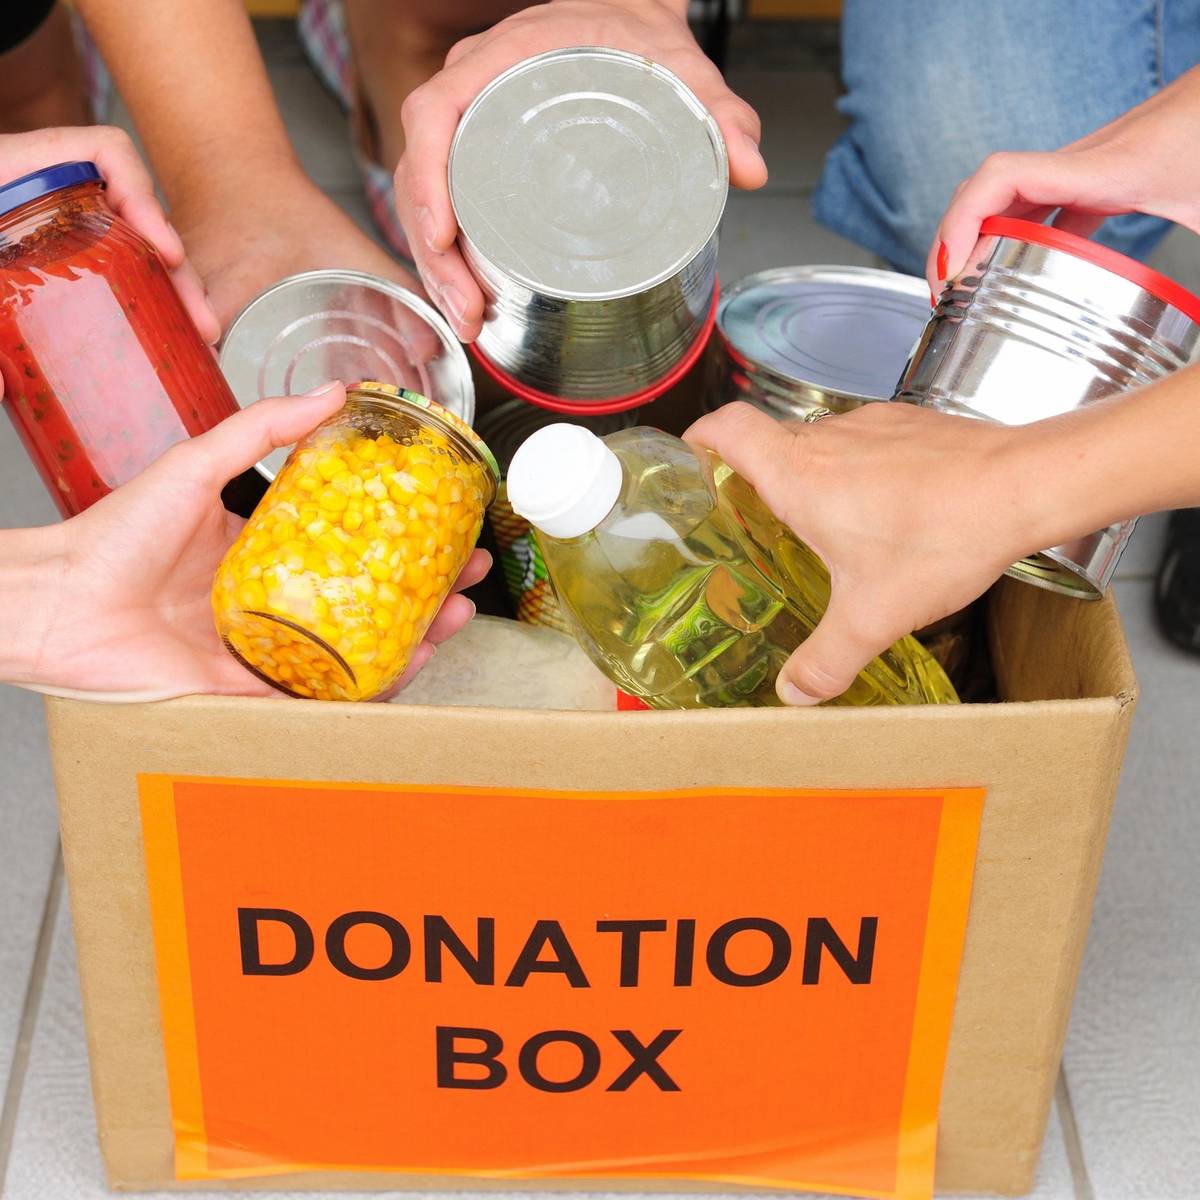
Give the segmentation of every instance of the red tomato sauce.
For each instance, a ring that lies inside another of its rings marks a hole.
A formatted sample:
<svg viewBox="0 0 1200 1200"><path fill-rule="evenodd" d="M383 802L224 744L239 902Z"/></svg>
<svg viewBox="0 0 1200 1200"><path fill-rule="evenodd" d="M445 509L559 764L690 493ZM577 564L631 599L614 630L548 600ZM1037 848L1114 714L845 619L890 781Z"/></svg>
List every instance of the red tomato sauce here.
<svg viewBox="0 0 1200 1200"><path fill-rule="evenodd" d="M107 208L99 184L80 184L33 201L0 220L0 370L4 379L5 405L25 447L64 516L73 516L138 474L173 444L211 428L238 408L210 350L196 330L155 250Z"/></svg>

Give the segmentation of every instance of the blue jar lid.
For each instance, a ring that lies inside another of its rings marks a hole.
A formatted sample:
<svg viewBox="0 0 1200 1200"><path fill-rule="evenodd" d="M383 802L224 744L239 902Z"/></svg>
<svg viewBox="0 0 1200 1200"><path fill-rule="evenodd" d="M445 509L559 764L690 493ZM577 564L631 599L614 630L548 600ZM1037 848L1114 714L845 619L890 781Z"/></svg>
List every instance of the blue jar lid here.
<svg viewBox="0 0 1200 1200"><path fill-rule="evenodd" d="M102 181L102 177L94 162L78 161L52 165L19 178L0 188L0 217L29 202L65 188L79 184Z"/></svg>

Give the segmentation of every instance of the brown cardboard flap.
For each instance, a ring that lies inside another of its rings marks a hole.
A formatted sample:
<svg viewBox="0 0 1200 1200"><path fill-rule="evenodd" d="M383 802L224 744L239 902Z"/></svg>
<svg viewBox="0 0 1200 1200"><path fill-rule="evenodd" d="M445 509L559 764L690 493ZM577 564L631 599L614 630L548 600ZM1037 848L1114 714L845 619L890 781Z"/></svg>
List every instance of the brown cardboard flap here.
<svg viewBox="0 0 1200 1200"><path fill-rule="evenodd" d="M992 629L1001 684L1020 703L910 708L583 713L320 704L300 701L198 697L158 704L118 706L51 700L47 705L101 1139L112 1186L136 1189L172 1187L172 1144L136 786L137 773L614 790L732 786L828 788L984 786L987 790L972 904L941 1107L938 1180L941 1189L1019 1193L1031 1184L1051 1099L1136 689L1114 605L1063 600L1020 584L1004 583L992 598ZM263 1187L486 1188L487 1182L358 1174L270 1179ZM638 1180L633 1190L710 1190L668 1183L655 1188ZM600 1181L596 1190L622 1190L621 1181Z"/></svg>
<svg viewBox="0 0 1200 1200"><path fill-rule="evenodd" d="M990 646L1001 695L1010 700L1075 699L1094 697L1114 697L1126 703L1137 700L1137 685L1114 598L1091 602L1058 595L1006 578L990 593L989 616Z"/></svg>

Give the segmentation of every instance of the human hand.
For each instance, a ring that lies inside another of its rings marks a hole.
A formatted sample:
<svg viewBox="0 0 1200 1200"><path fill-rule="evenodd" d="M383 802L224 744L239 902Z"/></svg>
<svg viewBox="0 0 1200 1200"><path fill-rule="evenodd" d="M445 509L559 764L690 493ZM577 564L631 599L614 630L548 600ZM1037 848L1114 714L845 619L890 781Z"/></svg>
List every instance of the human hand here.
<svg viewBox="0 0 1200 1200"><path fill-rule="evenodd" d="M116 213L154 246L166 265L177 290L199 332L211 344L220 337L220 328L197 272L186 258L182 239L166 217L157 198L152 179L128 135L115 127L90 126L77 128L57 128L24 133L0 135L0 183L5 183L55 164L74 161L93 161L105 180L106 202Z"/></svg>
<svg viewBox="0 0 1200 1200"><path fill-rule="evenodd" d="M1200 234L1200 157L1195 152L1200 136L1200 70L1197 66L1145 102L1095 132L1052 153L993 153L956 191L936 233L927 260L927 279L935 295L965 267L985 218L1000 215L1042 221L1057 208L1056 226L1089 237L1106 218L1130 211L1168 218Z"/></svg>
<svg viewBox="0 0 1200 1200"><path fill-rule="evenodd" d="M146 701L193 693L275 695L279 694L240 666L224 647L215 630L210 598L214 573L243 523L223 509L219 493L229 478L249 468L273 448L292 444L341 407L345 390L338 383L304 397L265 400L233 416L202 436L172 447L145 472L71 520L46 530L12 531L27 546L31 534L41 539L40 563L30 598L42 608L22 669L6 671L8 680L42 691L102 700ZM432 656L435 644L457 632L470 618L475 608L465 596L449 596L399 685L403 686ZM487 572L488 555L477 550L458 579L457 588L471 586Z"/></svg>
<svg viewBox="0 0 1200 1200"><path fill-rule="evenodd" d="M831 579L830 604L816 629L793 653L777 679L777 693L786 704L810 705L842 694L869 660L907 634L967 606L1023 555L1057 543L1057 529L1049 525L1034 482L1046 475L1027 452L1035 426L1007 427L900 404L875 404L812 424L782 424L749 405L737 402L703 417L684 435L690 443L710 449L755 487L764 501L827 565Z"/></svg>
<svg viewBox="0 0 1200 1200"><path fill-rule="evenodd" d="M451 49L442 72L409 95L401 109L406 147L395 175L397 207L425 287L463 341L475 340L482 327L484 296L456 246L457 228L446 179L451 144L462 114L486 85L516 63L543 52L571 46L604 46L635 52L673 71L690 87L719 124L727 146L731 182L737 187L754 188L764 185L768 173L758 149L761 122L752 108L729 90L717 68L704 56L687 26L684 5L666 0L560 0L522 10L484 33L462 40Z"/></svg>
<svg viewBox="0 0 1200 1200"><path fill-rule="evenodd" d="M286 276L309 270L335 268L361 271L389 279L422 296L421 284L366 234L297 168L277 168L252 188L236 185L232 192L213 180L200 196L200 202L181 206L178 217L185 245L207 287L222 329L262 290Z"/></svg>

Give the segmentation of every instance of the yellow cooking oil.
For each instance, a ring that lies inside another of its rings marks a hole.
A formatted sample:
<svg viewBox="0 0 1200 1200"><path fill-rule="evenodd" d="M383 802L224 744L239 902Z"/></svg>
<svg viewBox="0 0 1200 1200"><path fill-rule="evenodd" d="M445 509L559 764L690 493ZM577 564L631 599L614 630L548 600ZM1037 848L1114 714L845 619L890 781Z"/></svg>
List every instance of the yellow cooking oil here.
<svg viewBox="0 0 1200 1200"><path fill-rule="evenodd" d="M771 513L752 487L715 456L698 453L681 440L649 428L634 428L598 439L619 463L620 471L595 447L576 453L565 442L514 458L508 485L515 506L529 496L526 515L533 525L558 598L576 637L592 659L620 688L656 708L776 705L775 679L791 653L816 626L830 598L829 575L822 561ZM912 637L905 637L869 663L843 695L827 703L852 706L959 702L953 686L936 660ZM593 459L600 475L590 480Z"/></svg>

